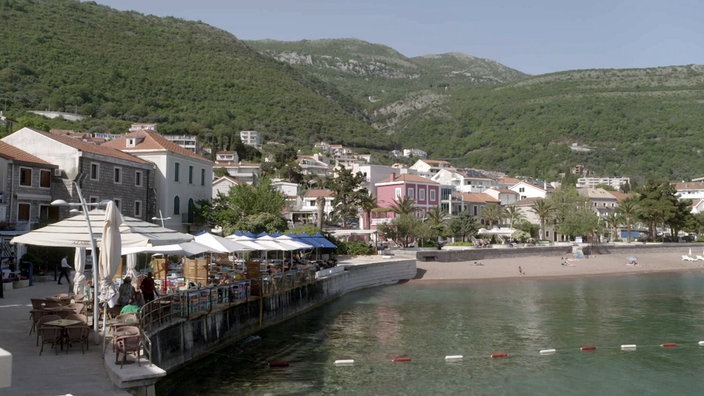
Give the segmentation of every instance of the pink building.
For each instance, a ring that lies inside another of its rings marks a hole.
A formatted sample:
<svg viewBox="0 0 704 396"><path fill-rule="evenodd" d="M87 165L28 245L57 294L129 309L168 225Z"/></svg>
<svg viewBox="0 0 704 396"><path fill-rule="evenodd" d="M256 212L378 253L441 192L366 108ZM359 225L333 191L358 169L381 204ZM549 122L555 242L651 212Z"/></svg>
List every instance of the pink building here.
<svg viewBox="0 0 704 396"><path fill-rule="evenodd" d="M393 207L394 203L404 198L413 200L418 210L417 215L422 218L428 210L440 205L440 184L424 177L413 174L406 174L396 175L392 174L390 177L375 184L377 205L380 208L388 208ZM394 212L390 211L376 211L372 213L371 228L375 229L378 224L390 222L395 216Z"/></svg>

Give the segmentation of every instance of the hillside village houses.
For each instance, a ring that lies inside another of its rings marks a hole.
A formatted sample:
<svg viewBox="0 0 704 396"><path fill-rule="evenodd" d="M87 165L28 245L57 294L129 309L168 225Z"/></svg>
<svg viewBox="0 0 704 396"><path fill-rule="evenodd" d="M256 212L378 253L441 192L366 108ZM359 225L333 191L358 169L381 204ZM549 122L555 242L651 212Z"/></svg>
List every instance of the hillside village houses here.
<svg viewBox="0 0 704 396"><path fill-rule="evenodd" d="M127 134L93 136L89 134L64 131L44 132L25 127L0 140L0 224L6 224L15 234L68 216L67 208L53 207L50 202L60 198L70 202L77 202L74 181L80 186L87 201L98 202L107 199L115 200L124 215L149 221L170 217L163 225L184 232L197 232L193 210L195 202L229 192L230 187L243 183L255 184L261 179L261 163L242 163L234 151L217 151L214 163L192 151L198 144L190 139L169 139L158 133L155 124L134 124ZM490 204L513 205L532 223L537 224L539 220L532 209L535 202L548 196L554 189L554 185L525 178L508 177L498 172L475 169L457 169L449 161L420 158L411 166L370 164L368 155L356 155L351 148L319 142L314 147L320 152L311 156L299 155L299 164L306 174L327 178L337 166L344 166L363 175L368 189L382 210L374 211L370 224L365 224L365 217L361 212L358 220L359 228L375 230L378 225L393 220L393 212L389 209L395 201L404 197L413 199L419 210L419 216L437 206L453 217L464 211L479 217L483 207ZM328 218L333 211L333 191L276 180L271 184L285 195L287 204L284 215L292 225L317 222L319 202L324 201L323 213ZM579 190L593 203L596 214L604 216L614 212L625 195L592 187ZM675 183L680 198L693 199L693 212L704 211L704 182ZM563 237L547 229L542 238L558 241ZM261 146L261 134L248 132L247 137ZM228 175L213 177L213 168L223 168ZM620 178L612 183L628 182Z"/></svg>

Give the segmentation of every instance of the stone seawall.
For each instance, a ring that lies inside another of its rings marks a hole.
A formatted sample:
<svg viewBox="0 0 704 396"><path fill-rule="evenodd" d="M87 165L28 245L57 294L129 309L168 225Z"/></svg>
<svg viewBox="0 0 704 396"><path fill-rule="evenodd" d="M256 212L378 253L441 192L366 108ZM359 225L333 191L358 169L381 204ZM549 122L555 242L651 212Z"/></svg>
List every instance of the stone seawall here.
<svg viewBox="0 0 704 396"><path fill-rule="evenodd" d="M416 274L416 260L407 258L358 264L350 263L341 264L344 270L319 279L312 284L280 292L272 296L256 298L242 304L220 307L187 320L183 319L171 323L156 330L150 335L153 363L169 373L205 356L209 353L235 343L264 328L278 324L284 321L327 303L348 292L365 288L398 283L400 281L412 279Z"/></svg>

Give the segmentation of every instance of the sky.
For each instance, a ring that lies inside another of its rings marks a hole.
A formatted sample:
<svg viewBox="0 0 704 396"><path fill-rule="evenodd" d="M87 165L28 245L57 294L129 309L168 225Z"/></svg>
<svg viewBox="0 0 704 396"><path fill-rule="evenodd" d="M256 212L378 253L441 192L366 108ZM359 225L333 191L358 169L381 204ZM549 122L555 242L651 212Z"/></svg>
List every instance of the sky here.
<svg viewBox="0 0 704 396"><path fill-rule="evenodd" d="M354 0L97 0L96 2L116 9L203 22L227 31L242 40L269 39L291 41L331 38L356 38L367 42L389 46L407 57L454 52L460 52L494 61L522 72L534 75L569 70L599 68L640 68L676 65L704 64L704 1L696 0Z"/></svg>

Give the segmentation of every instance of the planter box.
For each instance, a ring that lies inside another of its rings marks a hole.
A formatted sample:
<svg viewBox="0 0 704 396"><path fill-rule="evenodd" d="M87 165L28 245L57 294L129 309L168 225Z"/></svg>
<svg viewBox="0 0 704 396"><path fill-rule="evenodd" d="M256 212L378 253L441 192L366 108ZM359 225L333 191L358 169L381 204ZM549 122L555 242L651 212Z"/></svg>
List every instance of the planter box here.
<svg viewBox="0 0 704 396"><path fill-rule="evenodd" d="M12 284L14 289L29 287L29 280L19 280L17 281L13 281L13 283Z"/></svg>
<svg viewBox="0 0 704 396"><path fill-rule="evenodd" d="M3 290L6 291L13 290L13 283L9 282L3 282Z"/></svg>

